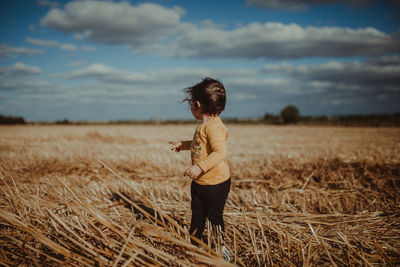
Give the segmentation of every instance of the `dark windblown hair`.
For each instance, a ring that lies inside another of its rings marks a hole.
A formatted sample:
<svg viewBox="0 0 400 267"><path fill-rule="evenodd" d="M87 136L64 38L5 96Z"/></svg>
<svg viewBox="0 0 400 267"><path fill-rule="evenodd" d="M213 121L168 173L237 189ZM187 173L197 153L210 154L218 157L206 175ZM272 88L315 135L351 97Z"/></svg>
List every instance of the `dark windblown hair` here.
<svg viewBox="0 0 400 267"><path fill-rule="evenodd" d="M191 104L196 101L200 101L202 112L207 113L211 115L218 115L225 109L226 99L226 92L224 86L221 82L211 78L205 78L199 83L193 86L184 89L185 93L189 96L181 102L187 101Z"/></svg>

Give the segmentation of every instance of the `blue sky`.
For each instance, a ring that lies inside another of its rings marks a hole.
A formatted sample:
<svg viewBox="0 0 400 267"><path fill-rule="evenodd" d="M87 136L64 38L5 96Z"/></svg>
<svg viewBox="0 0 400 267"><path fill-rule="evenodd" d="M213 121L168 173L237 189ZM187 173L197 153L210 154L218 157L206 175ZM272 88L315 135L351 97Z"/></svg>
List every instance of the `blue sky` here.
<svg viewBox="0 0 400 267"><path fill-rule="evenodd" d="M295 0L190 1L184 0L132 1L36 1L0 1L0 114L23 117L34 121L67 119L79 120L154 119L186 119L192 117L186 104L178 103L184 97L183 88L193 85L208 76L223 81L227 91L227 106L221 117L261 117L266 113L278 114L287 104L295 104L303 115L373 114L400 112L400 3L396 1L348 0Z"/></svg>

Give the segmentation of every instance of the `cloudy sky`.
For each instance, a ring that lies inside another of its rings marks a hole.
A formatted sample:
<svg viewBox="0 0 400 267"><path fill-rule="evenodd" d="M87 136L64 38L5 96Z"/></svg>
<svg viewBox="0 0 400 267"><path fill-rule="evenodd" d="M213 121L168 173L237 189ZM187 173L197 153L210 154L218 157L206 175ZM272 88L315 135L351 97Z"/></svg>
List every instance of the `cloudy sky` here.
<svg viewBox="0 0 400 267"><path fill-rule="evenodd" d="M206 76L218 79L226 85L228 102L222 117L261 117L266 113L278 114L287 104L295 104L303 115L376 114L400 112L400 1L347 0L246 0L214 1L164 0L144 1L40 1L2 0L0 6L0 115L22 116L28 120L57 120L66 118L73 120L154 119L186 119L191 117L187 104L178 103L184 98L183 89L196 83Z"/></svg>

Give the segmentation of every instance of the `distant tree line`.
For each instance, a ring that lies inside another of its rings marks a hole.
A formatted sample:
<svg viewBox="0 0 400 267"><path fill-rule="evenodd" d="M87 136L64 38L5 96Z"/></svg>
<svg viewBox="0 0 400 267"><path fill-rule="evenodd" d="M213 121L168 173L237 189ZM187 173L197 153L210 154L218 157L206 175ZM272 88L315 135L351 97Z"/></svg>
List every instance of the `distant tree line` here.
<svg viewBox="0 0 400 267"><path fill-rule="evenodd" d="M288 105L280 111L279 115L275 115L270 113L266 113L263 118L242 119L238 118L224 118L224 121L228 123L236 123L267 124L284 125L291 124L314 125L327 125L350 126L400 126L400 112L392 114L385 114L379 115L375 114L367 115L346 115L328 116L324 115L320 116L302 116L298 108L293 105ZM42 122L42 124L78 125L85 124L154 124L155 120L120 120L99 122L89 121L70 121L66 119L50 122ZM0 114L0 125L25 124L27 123L23 117L4 116ZM157 123L161 124L187 124L198 123L193 119L191 120L164 120Z"/></svg>
<svg viewBox="0 0 400 267"><path fill-rule="evenodd" d="M302 118L299 110L296 106L292 105L287 106L281 110L279 115L275 115L270 113L266 113L263 118L266 123L277 124L289 124L298 123Z"/></svg>
<svg viewBox="0 0 400 267"><path fill-rule="evenodd" d="M355 126L400 126L400 112L392 114L385 114L379 115L375 114L365 115L347 115L325 116L327 115L319 116L301 116L299 109L293 105L289 105L282 109L279 115L275 115L270 113L266 113L263 119L264 123L271 124L319 124L332 125Z"/></svg>
<svg viewBox="0 0 400 267"><path fill-rule="evenodd" d="M54 123L56 124L60 124L64 125L71 124L71 123L68 119L64 119L62 120L58 120Z"/></svg>
<svg viewBox="0 0 400 267"><path fill-rule="evenodd" d="M0 114L0 124L3 125L21 124L26 124L26 123L23 117L16 117L8 116L4 116Z"/></svg>

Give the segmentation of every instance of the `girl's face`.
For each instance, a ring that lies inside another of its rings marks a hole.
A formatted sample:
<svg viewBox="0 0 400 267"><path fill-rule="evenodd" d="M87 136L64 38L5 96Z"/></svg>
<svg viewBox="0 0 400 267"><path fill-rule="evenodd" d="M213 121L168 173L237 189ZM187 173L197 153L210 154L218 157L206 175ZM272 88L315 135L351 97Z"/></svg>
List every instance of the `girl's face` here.
<svg viewBox="0 0 400 267"><path fill-rule="evenodd" d="M191 111L194 117L199 120L202 120L201 106L199 101L194 101L190 102Z"/></svg>

